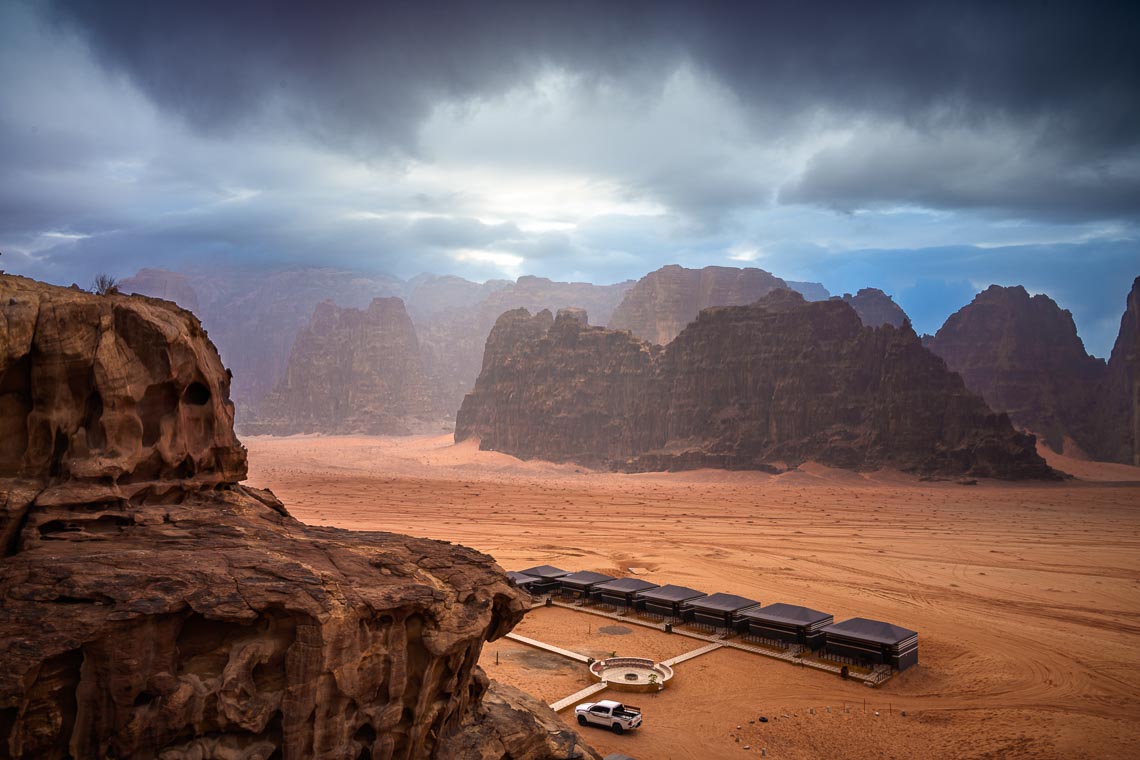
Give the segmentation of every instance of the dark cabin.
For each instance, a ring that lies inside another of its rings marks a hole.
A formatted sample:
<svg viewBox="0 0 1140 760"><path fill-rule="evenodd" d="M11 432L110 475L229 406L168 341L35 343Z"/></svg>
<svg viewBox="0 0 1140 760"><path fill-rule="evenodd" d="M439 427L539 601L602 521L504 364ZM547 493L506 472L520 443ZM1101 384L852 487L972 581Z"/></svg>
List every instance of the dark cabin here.
<svg viewBox="0 0 1140 760"><path fill-rule="evenodd" d="M528 575L521 572L508 571L507 576L517 587L533 595L537 595L544 592L535 591L535 585L543 583L542 579L535 576Z"/></svg>
<svg viewBox="0 0 1140 760"><path fill-rule="evenodd" d="M822 629L835 621L831 614L796 605L777 603L763 607L748 609L738 614L736 618L736 627L738 632L781 642L787 644L800 644L812 649L817 649L824 644L824 635Z"/></svg>
<svg viewBox="0 0 1140 760"><path fill-rule="evenodd" d="M825 637L824 645L826 653L844 656L866 665L887 664L900 671L918 663L918 633L889 623L861 618L854 618L839 623L826 626L822 629Z"/></svg>
<svg viewBox="0 0 1140 760"><path fill-rule="evenodd" d="M628 608L633 607L636 595L640 592L658 588L658 585L638 578L620 578L595 586L591 594L592 601Z"/></svg>
<svg viewBox="0 0 1140 760"><path fill-rule="evenodd" d="M635 594L635 608L653 614L671 618L680 618L683 605L688 602L707 595L703 592L682 586L666 585L660 587Z"/></svg>
<svg viewBox="0 0 1140 760"><path fill-rule="evenodd" d="M598 585L615 580L612 576L590 571L581 571L558 578L562 595L573 598L588 599L594 588Z"/></svg>
<svg viewBox="0 0 1140 760"><path fill-rule="evenodd" d="M553 593L558 591L560 586L559 579L569 574L567 571L548 565L541 565L518 571L523 575L539 578L539 582L529 585L531 593L537 595Z"/></svg>
<svg viewBox="0 0 1140 760"><path fill-rule="evenodd" d="M717 593L689 601L681 609L683 620L720 628L733 628L735 616L748 609L760 606L760 602L740 596L722 593Z"/></svg>

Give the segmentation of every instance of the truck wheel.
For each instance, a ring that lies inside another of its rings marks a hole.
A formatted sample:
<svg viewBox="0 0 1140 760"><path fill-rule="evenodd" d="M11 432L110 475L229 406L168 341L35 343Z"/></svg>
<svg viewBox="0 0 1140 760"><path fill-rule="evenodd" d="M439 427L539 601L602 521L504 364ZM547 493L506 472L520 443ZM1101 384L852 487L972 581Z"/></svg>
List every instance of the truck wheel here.
<svg viewBox="0 0 1140 760"><path fill-rule="evenodd" d="M624 733L624 729L620 723L613 723L613 733L620 735Z"/></svg>
<svg viewBox="0 0 1140 760"><path fill-rule="evenodd" d="M585 716L581 715L579 715L577 719L579 725L585 726L589 723L588 722Z"/></svg>

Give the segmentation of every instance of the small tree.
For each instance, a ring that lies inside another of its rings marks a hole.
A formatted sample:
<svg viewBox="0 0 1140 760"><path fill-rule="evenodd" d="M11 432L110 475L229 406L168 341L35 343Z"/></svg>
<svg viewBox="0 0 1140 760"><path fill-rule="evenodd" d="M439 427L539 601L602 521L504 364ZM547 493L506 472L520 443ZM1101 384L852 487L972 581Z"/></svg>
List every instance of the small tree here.
<svg viewBox="0 0 1140 760"><path fill-rule="evenodd" d="M115 295L120 293L119 286L119 281L113 277L104 273L99 273L95 278L92 285L92 292L101 295Z"/></svg>

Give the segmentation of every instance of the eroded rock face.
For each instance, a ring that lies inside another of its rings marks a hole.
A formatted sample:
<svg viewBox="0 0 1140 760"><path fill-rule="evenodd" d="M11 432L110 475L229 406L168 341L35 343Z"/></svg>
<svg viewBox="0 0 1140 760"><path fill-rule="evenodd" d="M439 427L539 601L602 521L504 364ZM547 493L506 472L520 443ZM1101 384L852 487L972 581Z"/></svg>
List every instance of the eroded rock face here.
<svg viewBox="0 0 1140 760"><path fill-rule="evenodd" d="M472 389L483 362L483 351L489 335L499 316L509 310L524 308L534 312L546 310L553 312L569 307L581 308L597 322L606 321L632 283L626 282L605 286L578 282L559 282L539 277L525 276L503 287L495 287L474 307L464 306L438 311L421 319L417 318L416 327L423 353L425 366L440 410L445 411L451 422L466 393Z"/></svg>
<svg viewBox="0 0 1140 760"><path fill-rule="evenodd" d="M1036 453L1034 437L1016 432L1005 415L994 413L918 341L910 327L865 328L849 305L837 300L809 303L789 290L777 290L751 306L707 309L663 350L623 332L585 326L577 319L516 311L503 315L488 340L483 371L457 418L456 440L478 437L481 447L529 458L569 461L627 471L711 467L768 469L811 459L835 466L863 469L891 466L915 473L1004 477L1056 477Z"/></svg>
<svg viewBox="0 0 1140 760"><path fill-rule="evenodd" d="M1120 330L1109 359L1103 381L1094 395L1096 400L1091 418L1081 442L1086 451L1095 458L1140 466L1140 276L1134 281L1126 302L1126 308L1121 320Z"/></svg>
<svg viewBox="0 0 1140 760"><path fill-rule="evenodd" d="M862 288L854 295L847 293L842 296L842 300L850 305L855 311L864 325L870 327L879 327L887 324L897 327L902 327L907 320L905 312L895 303L891 297L881 290L874 288Z"/></svg>
<svg viewBox="0 0 1140 760"><path fill-rule="evenodd" d="M0 277L0 477L102 485L113 488L141 481L160 480L204 484L234 482L245 477L245 453L233 432L233 406L229 399L229 376L201 326L191 314L156 300L115 296L98 298L77 290L50 288L17 276Z"/></svg>
<svg viewBox="0 0 1140 760"><path fill-rule="evenodd" d="M328 301L318 305L308 326L298 334L283 381L260 404L255 415L241 426L246 433L281 435L316 432L346 434L402 434L439 431L447 414L441 412L435 420L433 405L414 327L400 298L374 299L367 309L343 309Z"/></svg>
<svg viewBox="0 0 1140 760"><path fill-rule="evenodd" d="M0 418L4 430L0 485L0 742L0 755L16 758L396 758L444 757L443 740L464 746L467 731L478 737L494 705L482 706L488 683L476 665L483 642L507 632L523 616L524 604L491 558L464 547L404 536L305 526L293 519L271 493L242 487L246 454L233 434L227 375L195 317L169 303L137 297L93 295L0 276ZM495 757L555 757L506 751Z"/></svg>
<svg viewBox="0 0 1140 760"><path fill-rule="evenodd" d="M184 274L152 269L142 271L120 284L124 293L137 293L176 301L179 305L193 310L210 332L226 364L235 374L233 393L239 412L239 429L245 417L277 384L283 376L297 335L309 321L317 304L332 298L340 307L365 308L374 298L402 295L404 283L383 275L331 268L305 268L277 271L227 269L221 272L215 269Z"/></svg>
<svg viewBox="0 0 1140 760"><path fill-rule="evenodd" d="M627 330L639 338L660 345L667 344L695 319L701 310L709 307L750 304L775 289L788 287L784 281L763 270L754 268L708 267L697 270L669 264L645 276L628 291L608 322L610 329ZM597 323L602 324L604 320L594 317Z"/></svg>
<svg viewBox="0 0 1140 760"><path fill-rule="evenodd" d="M1105 362L1087 355L1071 314L1045 295L1030 296L1023 287L1000 287L995 285L978 294L971 303L949 317L937 334L925 344L963 378L968 388L982 396L993 409L1007 412L1016 425L1037 434L1055 451L1064 451L1066 443L1076 441L1081 448L1097 444L1086 432L1105 372Z"/></svg>

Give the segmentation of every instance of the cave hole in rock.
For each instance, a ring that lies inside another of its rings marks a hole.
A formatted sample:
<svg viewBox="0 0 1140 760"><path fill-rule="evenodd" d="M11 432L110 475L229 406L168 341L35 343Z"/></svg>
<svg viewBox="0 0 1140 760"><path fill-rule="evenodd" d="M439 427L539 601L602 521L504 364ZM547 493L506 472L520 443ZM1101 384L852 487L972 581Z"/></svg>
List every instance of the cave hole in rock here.
<svg viewBox="0 0 1140 760"><path fill-rule="evenodd" d="M211 393L208 387L202 383L195 381L188 386L184 392L183 397L184 401L188 404L196 406L204 406L209 403L211 397Z"/></svg>
<svg viewBox="0 0 1140 760"><path fill-rule="evenodd" d="M210 620L198 613L192 613L184 621L177 637L176 646L179 656L179 673L191 673L203 678L220 676L229 660L229 653L233 643L258 633L253 626L232 622Z"/></svg>
<svg viewBox="0 0 1140 760"><path fill-rule="evenodd" d="M134 524L130 518L113 515L102 515L93 519L51 520L39 526L38 531L41 537L65 537L69 533L83 532L87 534L100 535L118 533L121 528Z"/></svg>
<svg viewBox="0 0 1140 760"><path fill-rule="evenodd" d="M68 448L68 437L61 428L55 431L52 454L49 466L49 476L53 478L63 477L67 474L64 464L64 460L67 454Z"/></svg>
<svg viewBox="0 0 1140 760"><path fill-rule="evenodd" d="M360 746L360 750L357 756L357 760L371 760L372 756L372 748L377 737L377 733L375 729L372 725L365 723L359 727L355 733L353 738Z"/></svg>
<svg viewBox="0 0 1140 760"><path fill-rule="evenodd" d="M143 428L142 445L149 447L155 446L161 435L161 425L163 418L176 414L178 403L178 391L170 381L149 386L138 406L138 412Z"/></svg>

